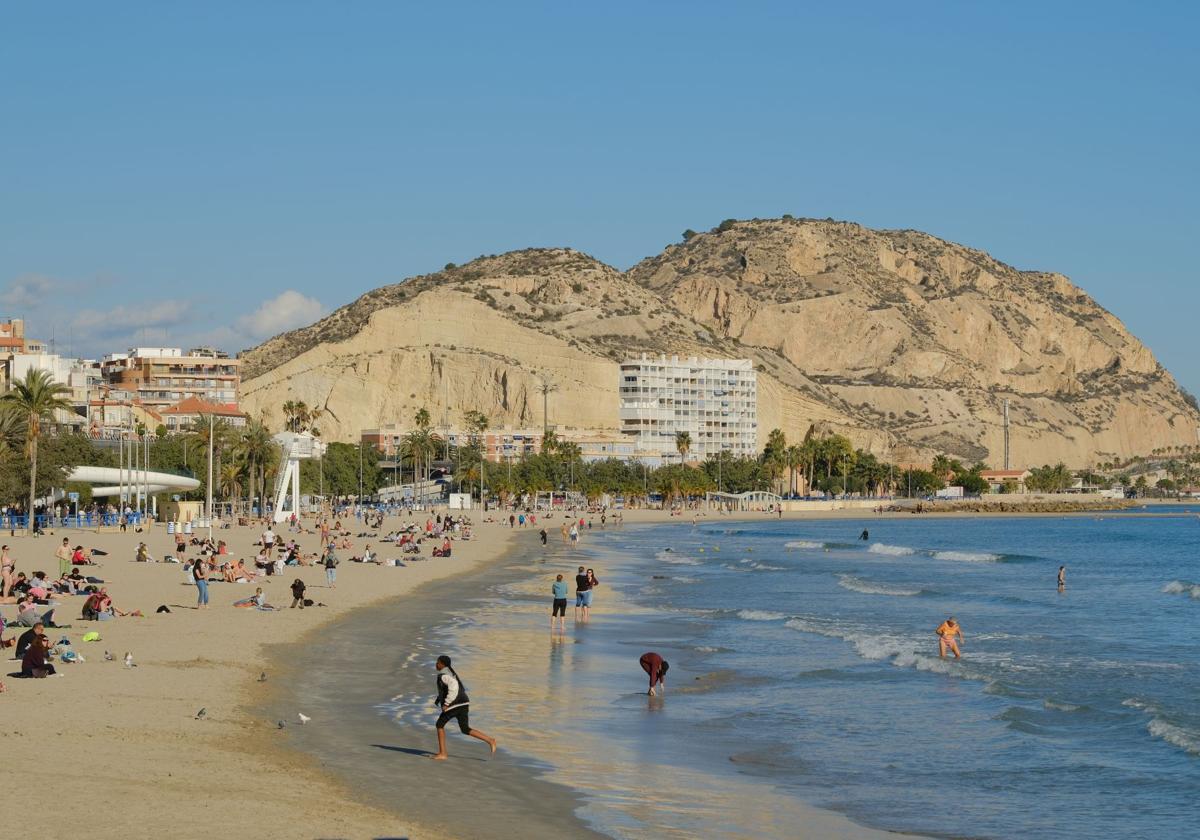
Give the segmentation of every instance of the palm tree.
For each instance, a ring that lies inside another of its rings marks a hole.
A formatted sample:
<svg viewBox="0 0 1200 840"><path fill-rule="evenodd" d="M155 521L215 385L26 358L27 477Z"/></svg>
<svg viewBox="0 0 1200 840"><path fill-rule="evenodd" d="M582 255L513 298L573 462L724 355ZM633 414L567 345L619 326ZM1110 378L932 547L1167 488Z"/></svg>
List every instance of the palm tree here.
<svg viewBox="0 0 1200 840"><path fill-rule="evenodd" d="M414 485L418 480L419 470L424 467L423 474L426 480L428 479L428 463L436 453L438 439L425 428L419 427L405 435L400 444L401 457L407 457L412 460Z"/></svg>
<svg viewBox="0 0 1200 840"><path fill-rule="evenodd" d="M431 419L429 411L426 408L422 407L415 414L414 421L418 429L427 430L431 424Z"/></svg>
<svg viewBox="0 0 1200 840"><path fill-rule="evenodd" d="M9 449L15 449L22 442L25 424L24 419L12 405L0 404L0 452Z"/></svg>
<svg viewBox="0 0 1200 840"><path fill-rule="evenodd" d="M484 461L486 454L486 445L482 438L482 434L489 427L489 418L482 412L478 410L471 410L466 413L467 427L474 437L480 441L480 465L479 472L480 506L484 504L483 498L484 476L485 472Z"/></svg>
<svg viewBox="0 0 1200 840"><path fill-rule="evenodd" d="M272 454L276 449L276 445L263 421L251 419L243 431L236 447L237 454L245 463L248 475L248 495L252 507L256 495L266 496L266 472ZM265 512L265 498L260 501L260 511Z"/></svg>
<svg viewBox="0 0 1200 840"><path fill-rule="evenodd" d="M0 399L26 421L25 448L30 461L29 504L27 512L26 529L32 531L35 508L38 447L42 423L52 419L56 410L70 410L71 404L63 397L70 392L67 386L53 381L50 371L29 369L24 378L13 383L12 389Z"/></svg>
<svg viewBox="0 0 1200 840"><path fill-rule="evenodd" d="M690 433L686 431L678 431L675 435L675 444L681 459L681 464L684 463L687 454L691 446L691 440Z"/></svg>
<svg viewBox="0 0 1200 840"><path fill-rule="evenodd" d="M784 459L789 472L789 495L793 495L797 494L796 473L806 462L807 456L803 446L794 444L784 449Z"/></svg>

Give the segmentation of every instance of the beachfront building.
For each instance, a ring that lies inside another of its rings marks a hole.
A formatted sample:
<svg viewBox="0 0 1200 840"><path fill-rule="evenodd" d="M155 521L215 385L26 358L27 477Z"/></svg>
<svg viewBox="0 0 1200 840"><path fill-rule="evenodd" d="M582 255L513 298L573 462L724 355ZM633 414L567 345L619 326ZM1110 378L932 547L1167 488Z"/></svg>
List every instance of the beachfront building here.
<svg viewBox="0 0 1200 840"><path fill-rule="evenodd" d="M209 348L197 348L184 352L181 348L161 347L136 347L126 353L110 354L104 358L101 365L105 382L114 389L130 392L139 404L158 411L193 397L216 404L237 406L240 394L240 360L231 358L225 352Z"/></svg>
<svg viewBox="0 0 1200 840"><path fill-rule="evenodd" d="M140 427L153 434L164 421L161 414L138 403L129 392L101 388L92 395L87 408L86 417L88 435L94 440L115 440L128 438Z"/></svg>
<svg viewBox="0 0 1200 840"><path fill-rule="evenodd" d="M482 434L486 459L493 462L519 461L523 456L540 453L543 433L541 429L514 429L506 427L497 429L489 429ZM391 459L402 450L404 438L413 429L392 424L379 428L362 430L361 439L364 445L375 447L385 458ZM475 437L471 432L456 428L435 428L430 430L444 445L448 443L450 448L470 445Z"/></svg>
<svg viewBox="0 0 1200 840"><path fill-rule="evenodd" d="M757 393L756 373L751 360L668 356L650 357L644 354L638 359L628 360L620 364L619 399L620 432L642 453L651 453L666 463L680 460L675 440L677 432L686 432L690 438L687 460L703 460L724 451L735 457L752 457L758 454Z"/></svg>
<svg viewBox="0 0 1200 840"><path fill-rule="evenodd" d="M980 477L987 482L992 493L1006 492L1006 484L1009 492L1023 493L1027 492L1026 481L1033 475L1029 470L1019 469L1011 470L984 470L980 472Z"/></svg>

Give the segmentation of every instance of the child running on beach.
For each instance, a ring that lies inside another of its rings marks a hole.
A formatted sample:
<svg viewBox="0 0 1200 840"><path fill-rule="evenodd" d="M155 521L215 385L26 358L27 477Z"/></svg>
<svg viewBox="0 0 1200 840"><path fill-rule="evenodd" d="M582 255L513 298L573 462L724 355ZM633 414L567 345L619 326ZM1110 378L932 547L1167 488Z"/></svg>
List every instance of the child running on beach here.
<svg viewBox="0 0 1200 840"><path fill-rule="evenodd" d="M441 655L436 661L438 693L436 703L441 712L436 723L438 743L438 752L430 758L437 760L444 760L448 757L444 727L452 720L457 720L460 730L465 734L483 741L488 744L493 755L497 748L497 740L480 731L472 729L469 724L469 701L465 686L453 668L449 656Z"/></svg>

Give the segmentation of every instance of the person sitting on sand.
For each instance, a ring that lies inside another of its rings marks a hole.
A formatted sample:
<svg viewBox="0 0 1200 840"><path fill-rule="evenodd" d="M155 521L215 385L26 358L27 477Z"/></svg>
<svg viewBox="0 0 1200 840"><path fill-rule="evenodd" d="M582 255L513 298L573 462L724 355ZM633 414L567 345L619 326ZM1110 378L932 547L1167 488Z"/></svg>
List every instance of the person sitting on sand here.
<svg viewBox="0 0 1200 840"><path fill-rule="evenodd" d="M81 545L76 545L73 551L71 562L73 566L86 565L96 565L92 558L92 551L84 549Z"/></svg>
<svg viewBox="0 0 1200 840"><path fill-rule="evenodd" d="M42 678L55 674L55 667L46 661L49 644L43 632L35 634L24 653L22 657L22 664L20 676L26 678Z"/></svg>
<svg viewBox="0 0 1200 840"><path fill-rule="evenodd" d="M139 542L135 555L135 562L150 563L157 562L149 552L148 547L145 542Z"/></svg>
<svg viewBox="0 0 1200 840"><path fill-rule="evenodd" d="M293 595L293 602L290 608L296 608L298 605L302 610L304 607L306 585L302 579L296 578L291 586L291 591Z"/></svg>
<svg viewBox="0 0 1200 840"><path fill-rule="evenodd" d="M449 538L444 538L441 548L435 547L431 556L447 558L451 556L452 550L451 543Z"/></svg>
<svg viewBox="0 0 1200 840"><path fill-rule="evenodd" d="M53 620L55 610L51 609L39 615L36 602L33 596L26 594L18 603L18 613L15 624L20 626L31 627L39 623L52 627L56 626Z"/></svg>
<svg viewBox="0 0 1200 840"><path fill-rule="evenodd" d="M939 658L945 658L947 649L951 651L956 659L960 658L959 642L964 642L962 631L955 618L951 616L937 628L936 632L939 638ZM959 641L954 640L956 635Z"/></svg>

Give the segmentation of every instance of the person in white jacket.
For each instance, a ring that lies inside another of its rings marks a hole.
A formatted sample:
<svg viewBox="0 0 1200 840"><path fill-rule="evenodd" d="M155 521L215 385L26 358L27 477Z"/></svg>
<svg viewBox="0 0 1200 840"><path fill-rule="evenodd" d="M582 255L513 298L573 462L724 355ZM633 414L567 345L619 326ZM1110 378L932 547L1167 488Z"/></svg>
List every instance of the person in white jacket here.
<svg viewBox="0 0 1200 840"><path fill-rule="evenodd" d="M446 748L445 726L452 720L456 720L462 733L483 741L488 744L493 755L497 748L497 740L478 730L472 729L469 724L469 700L465 686L453 668L449 656L441 655L436 661L438 693L436 703L441 712L436 723L438 743L438 752L430 757L436 760L444 760L449 757Z"/></svg>

